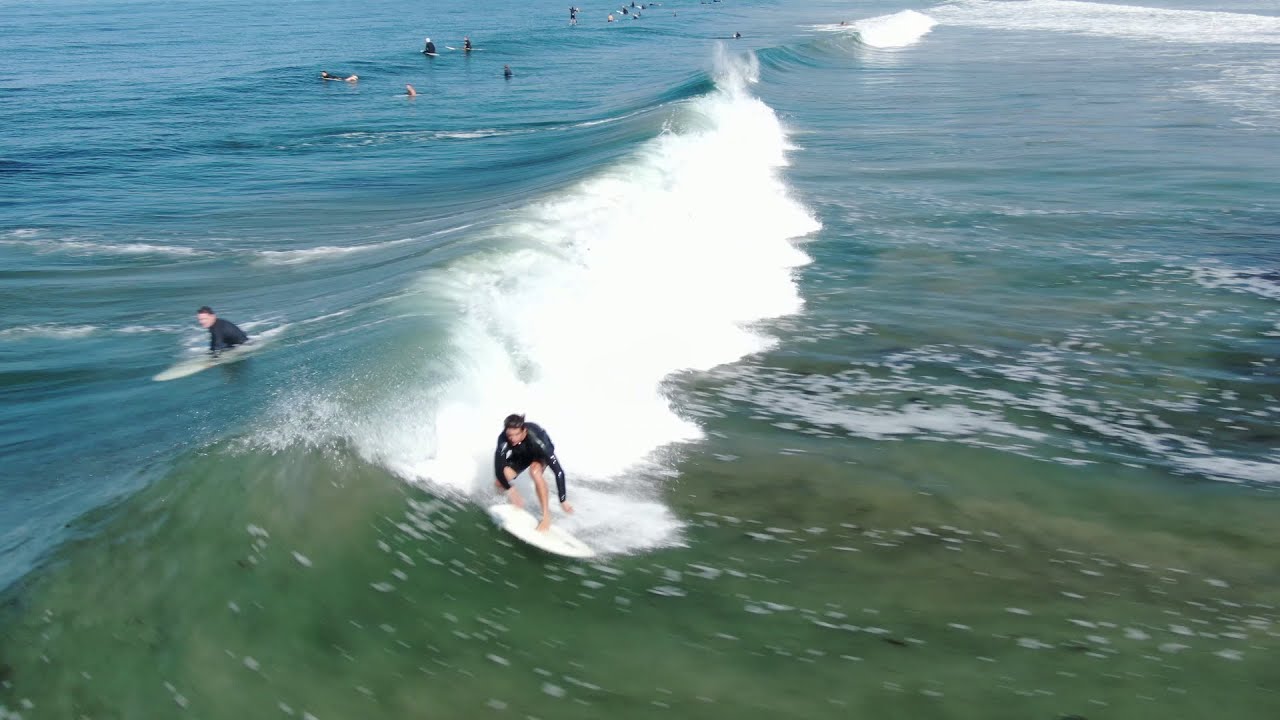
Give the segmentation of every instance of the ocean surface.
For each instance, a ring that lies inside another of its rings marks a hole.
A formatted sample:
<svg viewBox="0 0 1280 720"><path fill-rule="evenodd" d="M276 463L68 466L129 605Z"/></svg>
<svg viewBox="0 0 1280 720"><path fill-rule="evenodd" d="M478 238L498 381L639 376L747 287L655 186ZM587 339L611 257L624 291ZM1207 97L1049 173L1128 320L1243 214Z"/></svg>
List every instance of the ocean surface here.
<svg viewBox="0 0 1280 720"><path fill-rule="evenodd" d="M571 27L567 4L49 0L6 4L0 34L0 652L0 718L1089 718L1280 718L1280 21L1270 0L1127 5L1046 0L923 2L668 1L632 16L589 2ZM507 413L524 411L554 438L577 513L552 518L601 552L588 563L545 555L499 531L489 518L492 444ZM193 313L207 303L263 346L253 357L169 383L151 378L208 346ZM357 83L321 81L320 72L360 76Z"/></svg>

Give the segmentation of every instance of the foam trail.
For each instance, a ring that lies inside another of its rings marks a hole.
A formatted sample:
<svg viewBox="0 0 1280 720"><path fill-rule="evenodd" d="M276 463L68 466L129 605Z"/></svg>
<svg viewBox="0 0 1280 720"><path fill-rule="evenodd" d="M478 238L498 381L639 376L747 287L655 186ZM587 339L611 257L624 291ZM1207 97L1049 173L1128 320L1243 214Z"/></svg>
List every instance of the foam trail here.
<svg viewBox="0 0 1280 720"><path fill-rule="evenodd" d="M59 253L91 255L140 256L146 255L184 257L195 257L210 256L212 252L186 247L140 242L115 243L86 241L73 238L63 239L30 239L34 234L20 235L15 232L10 239L0 239L0 245L21 246L29 247L38 254Z"/></svg>
<svg viewBox="0 0 1280 720"><path fill-rule="evenodd" d="M773 339L749 327L760 320L796 312L803 305L791 269L810 260L792 241L820 227L782 182L778 171L786 164L787 134L774 111L748 92L759 72L754 57L731 59L720 56L716 91L679 106L667 132L640 146L632 157L549 201L524 207L494 231L503 247L429 273L421 280L431 305L450 307L455 317L443 361L422 370L427 377L417 398L396 397L394 408L379 408L354 422L330 401L316 402L315 417L294 418L303 433L338 422L363 455L412 480L452 494L480 497L492 487L491 456L502 416L522 411L548 429L570 476L570 495L579 501L579 511L566 526L612 550L671 542L678 524L655 498L665 471L660 448L701 437L699 426L675 412L661 385L673 372L713 367L769 347Z"/></svg>
<svg viewBox="0 0 1280 720"><path fill-rule="evenodd" d="M7 340L18 340L34 338L59 339L72 339L85 337L95 332L100 328L92 325L73 325L40 324L36 325L12 327L0 330L0 339Z"/></svg>
<svg viewBox="0 0 1280 720"><path fill-rule="evenodd" d="M959 0L929 9L929 14L943 24L1009 30L1032 30L1065 32L1197 44L1280 44L1280 17L1241 13L1170 9L1062 0Z"/></svg>
<svg viewBox="0 0 1280 720"><path fill-rule="evenodd" d="M405 244L413 241L417 238L405 238L403 239L362 245L346 246L321 246L309 248L290 250L263 250L254 252L261 263L272 265L292 265L344 257L354 254L367 252Z"/></svg>

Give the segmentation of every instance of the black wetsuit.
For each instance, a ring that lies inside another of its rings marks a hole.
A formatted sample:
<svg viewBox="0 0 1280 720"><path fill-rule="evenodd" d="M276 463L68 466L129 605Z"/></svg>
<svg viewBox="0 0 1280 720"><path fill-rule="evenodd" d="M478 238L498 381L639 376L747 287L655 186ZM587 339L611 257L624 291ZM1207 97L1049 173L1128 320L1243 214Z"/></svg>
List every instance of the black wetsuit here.
<svg viewBox="0 0 1280 720"><path fill-rule="evenodd" d="M208 329L210 334L210 351L215 352L248 342L249 338L242 330L232 323L219 317Z"/></svg>
<svg viewBox="0 0 1280 720"><path fill-rule="evenodd" d="M436 54L437 52L435 44L432 42L427 42L423 52L426 54Z"/></svg>
<svg viewBox="0 0 1280 720"><path fill-rule="evenodd" d="M526 422L524 427L527 431L526 439L517 445L512 445L507 439L505 429L498 437L494 458L494 469L497 480L506 490L511 487L504 474L504 468L511 467L517 475L525 470L536 461L551 469L555 476L559 500L562 504L566 499L566 479L564 471L556 458L554 446L545 430L535 423Z"/></svg>

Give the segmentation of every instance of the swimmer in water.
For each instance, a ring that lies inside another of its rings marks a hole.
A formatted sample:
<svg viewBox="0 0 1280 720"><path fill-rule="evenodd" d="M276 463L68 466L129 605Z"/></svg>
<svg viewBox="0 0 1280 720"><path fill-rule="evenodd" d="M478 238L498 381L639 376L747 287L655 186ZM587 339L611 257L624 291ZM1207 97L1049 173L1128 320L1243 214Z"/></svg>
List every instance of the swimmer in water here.
<svg viewBox="0 0 1280 720"><path fill-rule="evenodd" d="M416 97L417 93L413 86L410 84L406 84L406 89L408 97Z"/></svg>

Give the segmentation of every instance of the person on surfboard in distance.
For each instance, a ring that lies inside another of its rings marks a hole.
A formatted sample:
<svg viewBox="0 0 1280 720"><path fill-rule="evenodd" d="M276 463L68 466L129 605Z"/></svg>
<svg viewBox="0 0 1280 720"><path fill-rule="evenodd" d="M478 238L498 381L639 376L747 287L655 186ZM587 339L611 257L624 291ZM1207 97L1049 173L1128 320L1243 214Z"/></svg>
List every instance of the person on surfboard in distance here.
<svg viewBox="0 0 1280 720"><path fill-rule="evenodd" d="M530 471L541 508L541 520L537 527L537 531L546 532L551 524L547 486L543 476L543 469L549 467L555 475L559 500L565 513L572 514L574 508L567 502L565 474L556 457L554 445L546 432L541 426L525 420L524 415L512 414L505 418L503 431L498 437L494 458L494 469L498 488L508 493L512 504L523 508L523 500L512 484L516 477L526 469Z"/></svg>
<svg viewBox="0 0 1280 720"><path fill-rule="evenodd" d="M210 332L210 351L216 358L221 351L249 342L249 338L239 327L224 319L218 318L212 309L208 306L201 306L197 312L198 323Z"/></svg>

